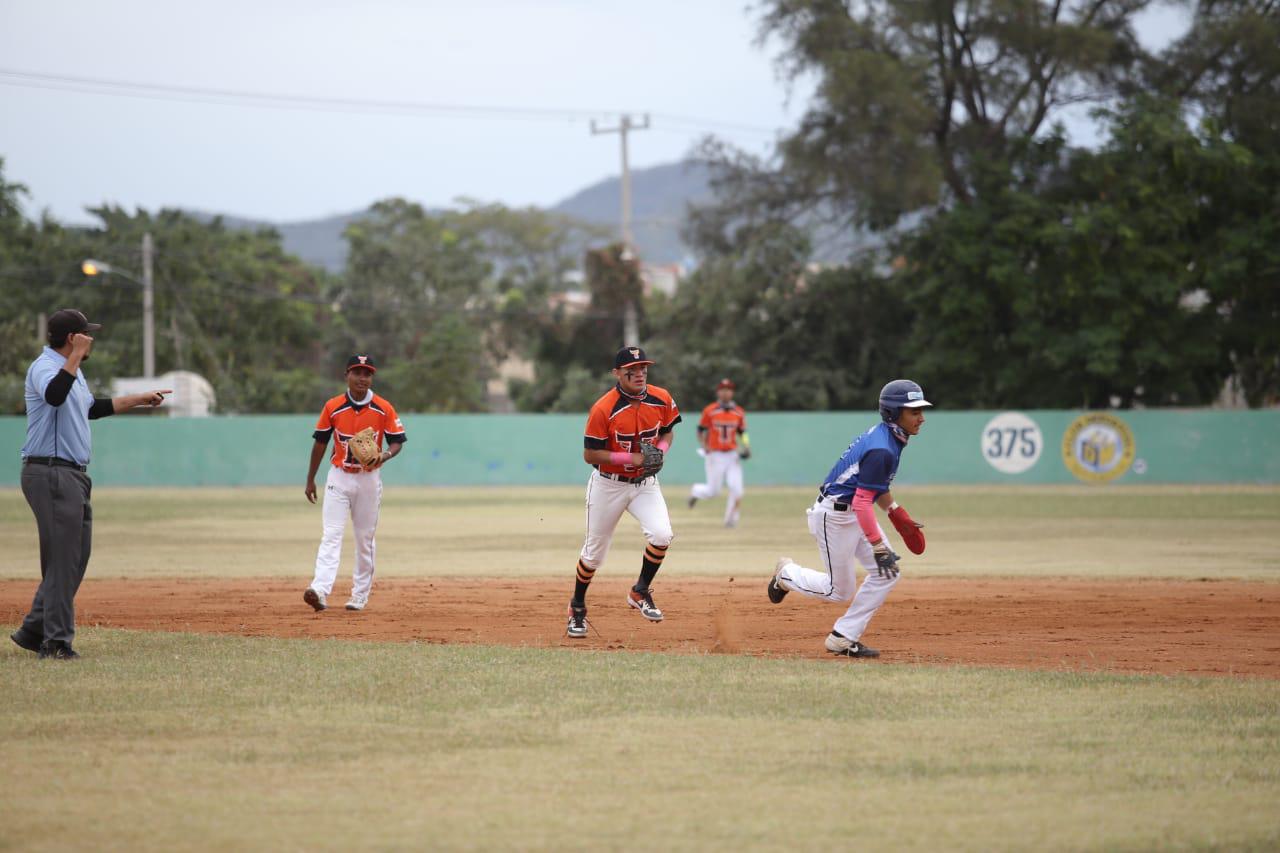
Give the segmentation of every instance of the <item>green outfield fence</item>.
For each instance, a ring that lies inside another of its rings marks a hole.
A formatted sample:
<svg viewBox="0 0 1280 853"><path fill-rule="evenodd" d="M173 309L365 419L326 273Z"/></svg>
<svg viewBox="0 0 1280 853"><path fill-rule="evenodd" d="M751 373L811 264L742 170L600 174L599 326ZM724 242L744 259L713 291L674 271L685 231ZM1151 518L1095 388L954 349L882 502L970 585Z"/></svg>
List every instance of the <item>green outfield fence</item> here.
<svg viewBox="0 0 1280 853"><path fill-rule="evenodd" d="M905 452L897 483L909 484L1064 483L1280 483L1280 410L1263 410L1206 410L931 412L922 431ZM94 456L89 470L97 485L164 486L214 486L302 484L309 458L314 417L298 415L194 418L124 415L93 422ZM389 485L523 485L583 483L588 470L581 457L584 415L410 415L403 417L410 443L383 475ZM877 422L875 413L841 412L833 413L760 413L748 415L753 458L745 464L750 484L809 485L818 483L852 438ZM702 460L697 456L693 422L681 424L662 479L670 484L702 480ZM0 466L0 485L18 485L25 418L0 417L0 445L8 449L10 464Z"/></svg>

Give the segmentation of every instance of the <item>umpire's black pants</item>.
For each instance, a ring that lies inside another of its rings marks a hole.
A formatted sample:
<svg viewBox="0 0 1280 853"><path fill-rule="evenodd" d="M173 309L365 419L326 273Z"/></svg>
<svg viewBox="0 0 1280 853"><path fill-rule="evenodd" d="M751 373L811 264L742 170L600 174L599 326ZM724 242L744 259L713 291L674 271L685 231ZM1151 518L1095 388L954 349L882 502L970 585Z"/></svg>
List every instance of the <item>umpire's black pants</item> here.
<svg viewBox="0 0 1280 853"><path fill-rule="evenodd" d="M22 491L35 516L38 530L41 574L42 580L37 590L29 613L24 620L22 630L32 637L71 644L74 637L74 599L85 573L91 550L92 514L90 501L91 481L87 474L75 468L40 464L24 464L21 479Z"/></svg>

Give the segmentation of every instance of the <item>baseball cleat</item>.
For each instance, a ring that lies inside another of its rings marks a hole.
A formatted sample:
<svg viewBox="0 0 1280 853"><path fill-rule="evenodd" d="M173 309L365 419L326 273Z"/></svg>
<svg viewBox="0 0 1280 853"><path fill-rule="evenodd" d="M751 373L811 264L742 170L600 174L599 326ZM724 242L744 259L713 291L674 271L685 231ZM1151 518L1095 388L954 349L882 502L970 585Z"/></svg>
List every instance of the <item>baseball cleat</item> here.
<svg viewBox="0 0 1280 853"><path fill-rule="evenodd" d="M309 587L304 593L304 602L311 606L316 612L327 610L326 596L313 588Z"/></svg>
<svg viewBox="0 0 1280 853"><path fill-rule="evenodd" d="M628 592L627 602L630 606L638 610L644 618L654 622L661 622L664 617L663 612L654 604L650 589L640 593L633 589Z"/></svg>
<svg viewBox="0 0 1280 853"><path fill-rule="evenodd" d="M781 573L786 566L794 564L794 561L787 557L781 557L776 564L775 572L768 584L767 590L769 599L772 603L777 604L783 600L789 591L780 581Z"/></svg>
<svg viewBox="0 0 1280 853"><path fill-rule="evenodd" d="M21 627L10 635L11 641L21 648L28 651L37 653L41 650L42 640L34 637Z"/></svg>
<svg viewBox="0 0 1280 853"><path fill-rule="evenodd" d="M825 646L828 651L839 656L845 656L859 658L878 658L881 653L877 650L866 646L857 641L849 639L838 633L833 631L826 637Z"/></svg>
<svg viewBox="0 0 1280 853"><path fill-rule="evenodd" d="M586 606L576 607L571 603L568 610L568 622L566 630L567 635L571 638L584 638L588 636L588 629L586 619Z"/></svg>
<svg viewBox="0 0 1280 853"><path fill-rule="evenodd" d="M366 607L368 600L367 596L363 597L357 597L353 596L345 603L345 609L349 611L361 611Z"/></svg>

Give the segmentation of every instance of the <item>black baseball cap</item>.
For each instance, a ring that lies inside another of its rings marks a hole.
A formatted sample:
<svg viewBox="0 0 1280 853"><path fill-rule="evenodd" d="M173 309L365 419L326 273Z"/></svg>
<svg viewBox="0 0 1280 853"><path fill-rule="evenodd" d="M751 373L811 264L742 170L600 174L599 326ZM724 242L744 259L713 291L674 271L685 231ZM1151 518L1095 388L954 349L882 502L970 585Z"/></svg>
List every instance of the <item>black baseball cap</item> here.
<svg viewBox="0 0 1280 853"><path fill-rule="evenodd" d="M624 347L617 352L615 359L615 369L619 369L638 364L654 364L655 362L650 359L648 359L643 349L639 347Z"/></svg>
<svg viewBox="0 0 1280 853"><path fill-rule="evenodd" d="M353 367L362 367L366 368L372 372L376 372L376 368L370 356L366 354L355 354L349 358L346 369L348 373Z"/></svg>
<svg viewBox="0 0 1280 853"><path fill-rule="evenodd" d="M90 323L85 315L77 309L60 309L49 317L47 323L47 333L49 342L60 341L64 342L72 334L101 330L102 325L94 323Z"/></svg>

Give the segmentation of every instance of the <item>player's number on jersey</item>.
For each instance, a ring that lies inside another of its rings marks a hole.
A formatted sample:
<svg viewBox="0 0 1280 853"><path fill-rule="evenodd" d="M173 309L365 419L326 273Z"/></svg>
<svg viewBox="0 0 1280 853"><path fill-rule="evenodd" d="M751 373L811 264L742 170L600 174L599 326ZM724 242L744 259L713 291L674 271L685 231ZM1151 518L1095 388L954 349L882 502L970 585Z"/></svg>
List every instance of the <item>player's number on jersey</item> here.
<svg viewBox="0 0 1280 853"><path fill-rule="evenodd" d="M720 440L722 444L728 444L731 440L733 434L736 430L736 426L732 424L714 424L720 435Z"/></svg>
<svg viewBox="0 0 1280 853"><path fill-rule="evenodd" d="M1033 427L1013 428L989 428L986 433L986 453L989 458L996 459L1013 457L1015 453L1026 459L1035 458L1038 453L1037 430Z"/></svg>

